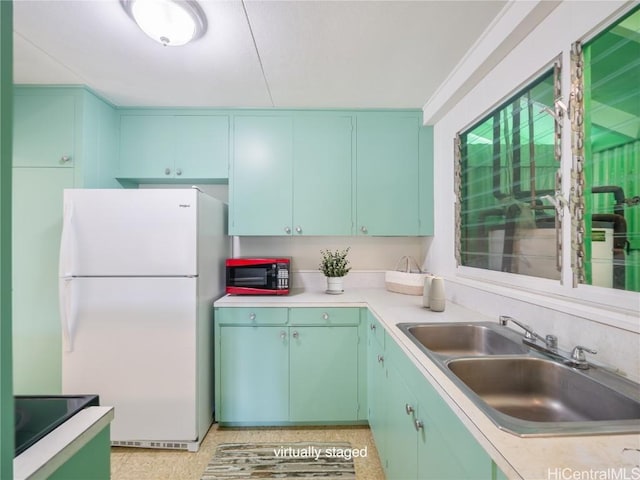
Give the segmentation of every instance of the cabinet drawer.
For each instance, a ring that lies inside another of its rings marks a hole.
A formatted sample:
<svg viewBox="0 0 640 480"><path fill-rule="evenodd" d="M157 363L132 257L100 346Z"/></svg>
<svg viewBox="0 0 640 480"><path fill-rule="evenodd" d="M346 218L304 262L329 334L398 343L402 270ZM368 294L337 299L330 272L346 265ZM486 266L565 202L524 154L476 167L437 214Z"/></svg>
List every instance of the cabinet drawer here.
<svg viewBox="0 0 640 480"><path fill-rule="evenodd" d="M318 326L322 325L329 326L350 325L355 326L359 325L359 308L332 307L334 308L292 308L290 312L291 320L291 325L307 325Z"/></svg>
<svg viewBox="0 0 640 480"><path fill-rule="evenodd" d="M232 308L217 308L215 312L216 316L215 319L218 324L268 325L286 325L288 318L287 308L276 308L266 307L254 308L246 307Z"/></svg>

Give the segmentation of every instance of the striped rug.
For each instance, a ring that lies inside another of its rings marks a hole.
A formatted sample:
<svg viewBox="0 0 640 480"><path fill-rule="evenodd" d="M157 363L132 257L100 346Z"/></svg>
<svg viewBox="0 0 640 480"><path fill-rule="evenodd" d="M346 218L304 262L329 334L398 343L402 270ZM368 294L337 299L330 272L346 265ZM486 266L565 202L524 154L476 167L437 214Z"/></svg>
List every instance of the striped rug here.
<svg viewBox="0 0 640 480"><path fill-rule="evenodd" d="M349 443L295 442L297 443L260 443L222 444L218 446L215 454L205 470L201 480L282 478L287 479L328 479L351 480L356 479L353 456L367 453L353 449Z"/></svg>

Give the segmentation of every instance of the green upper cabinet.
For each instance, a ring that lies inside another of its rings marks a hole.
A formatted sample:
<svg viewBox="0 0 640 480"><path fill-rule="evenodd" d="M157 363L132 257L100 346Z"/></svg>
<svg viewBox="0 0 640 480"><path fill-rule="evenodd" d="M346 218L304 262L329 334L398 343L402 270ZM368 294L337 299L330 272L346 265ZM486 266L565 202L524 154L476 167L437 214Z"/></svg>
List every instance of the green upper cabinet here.
<svg viewBox="0 0 640 480"><path fill-rule="evenodd" d="M13 166L24 167L73 167L76 159L76 96L72 93L62 93L56 90L45 92L28 90L17 90L14 96L14 127Z"/></svg>
<svg viewBox="0 0 640 480"><path fill-rule="evenodd" d="M433 231L433 153L432 128L421 126L421 112L412 110L392 111L282 111L274 112L253 112L245 114L235 114L230 179L230 235L326 235L339 236L358 235L401 236L431 235Z"/></svg>
<svg viewBox="0 0 640 480"><path fill-rule="evenodd" d="M357 136L356 185L357 199L356 228L359 235L368 235L411 236L420 234L419 207L419 198L420 178L419 174L421 118L419 112L364 112L357 115Z"/></svg>
<svg viewBox="0 0 640 480"><path fill-rule="evenodd" d="M234 121L233 147L234 151L230 175L230 203L229 234L234 235L289 235L292 231L292 168L293 164L292 139L293 131L292 118L288 116L235 116Z"/></svg>
<svg viewBox="0 0 640 480"><path fill-rule="evenodd" d="M350 235L352 231L352 142L353 128L351 115L329 114L317 114L313 115L296 116L294 122L293 208L293 235Z"/></svg>
<svg viewBox="0 0 640 480"><path fill-rule="evenodd" d="M197 181L206 182L225 181L228 177L229 141L229 120L227 115L194 115L140 114L123 113L120 118L120 145L118 178L139 183L164 181L168 183Z"/></svg>

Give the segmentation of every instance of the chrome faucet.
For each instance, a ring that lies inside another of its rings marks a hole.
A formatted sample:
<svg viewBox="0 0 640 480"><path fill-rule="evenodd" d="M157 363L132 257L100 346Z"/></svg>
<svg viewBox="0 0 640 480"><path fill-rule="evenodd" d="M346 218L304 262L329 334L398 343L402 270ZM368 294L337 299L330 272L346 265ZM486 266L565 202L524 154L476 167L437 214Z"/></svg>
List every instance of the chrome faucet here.
<svg viewBox="0 0 640 480"><path fill-rule="evenodd" d="M500 326L506 326L510 321L525 331L523 343L541 352L549 355L572 367L585 370L589 368L589 363L586 358L585 353L596 354L596 351L583 346L575 346L570 353L559 350L557 336L549 334L544 337L538 334L528 325L524 324L509 316L503 315L499 316ZM545 344L541 345L538 341L539 340Z"/></svg>
<svg viewBox="0 0 640 480"><path fill-rule="evenodd" d="M557 348L557 337L553 335L547 335L545 338L535 332L530 326L519 321L509 316L501 315L499 318L499 322L501 326L507 326L508 322L512 322L513 323L525 331L524 339L531 341L526 343L536 343L537 340L543 341L548 348Z"/></svg>

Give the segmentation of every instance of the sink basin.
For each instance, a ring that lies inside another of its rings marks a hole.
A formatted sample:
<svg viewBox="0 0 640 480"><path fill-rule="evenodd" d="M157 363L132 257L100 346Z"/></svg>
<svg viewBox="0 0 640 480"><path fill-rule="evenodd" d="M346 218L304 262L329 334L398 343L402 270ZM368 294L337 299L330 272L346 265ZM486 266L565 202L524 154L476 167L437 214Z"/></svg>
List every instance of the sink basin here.
<svg viewBox="0 0 640 480"><path fill-rule="evenodd" d="M517 357L483 357L451 359L446 364L448 368L471 392L471 398L499 427L522 436L557 434L599 434L629 432L640 432L640 392L637 385L622 378L592 368L585 372L575 370L555 361L529 356ZM602 382L602 378L608 379L615 382L615 387Z"/></svg>
<svg viewBox="0 0 640 480"><path fill-rule="evenodd" d="M508 333L505 328L495 324L480 323L440 323L418 324L400 324L399 326L415 344L431 352L448 357L456 356L497 355L523 354L528 352L528 348L517 338L511 338L496 330L502 328Z"/></svg>

